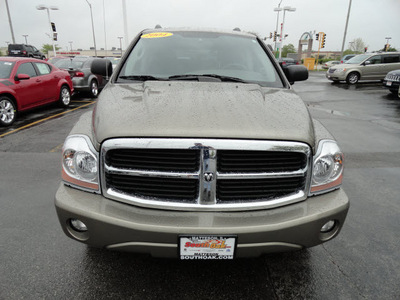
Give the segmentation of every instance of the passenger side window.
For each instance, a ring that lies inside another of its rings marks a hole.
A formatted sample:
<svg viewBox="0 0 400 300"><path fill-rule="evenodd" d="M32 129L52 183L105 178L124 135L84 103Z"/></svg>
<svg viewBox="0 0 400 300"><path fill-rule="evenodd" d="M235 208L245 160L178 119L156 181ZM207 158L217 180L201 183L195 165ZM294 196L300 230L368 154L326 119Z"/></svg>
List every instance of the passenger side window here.
<svg viewBox="0 0 400 300"><path fill-rule="evenodd" d="M50 74L51 70L50 66L44 63L35 63L36 66L38 70L40 75L45 75Z"/></svg>
<svg viewBox="0 0 400 300"><path fill-rule="evenodd" d="M383 61L383 63L396 63L400 62L400 55L386 55L388 56L384 56Z"/></svg>
<svg viewBox="0 0 400 300"><path fill-rule="evenodd" d="M24 63L19 66L17 71L17 75L22 74L26 74L30 76L31 77L36 77L37 75L36 71L32 63Z"/></svg>

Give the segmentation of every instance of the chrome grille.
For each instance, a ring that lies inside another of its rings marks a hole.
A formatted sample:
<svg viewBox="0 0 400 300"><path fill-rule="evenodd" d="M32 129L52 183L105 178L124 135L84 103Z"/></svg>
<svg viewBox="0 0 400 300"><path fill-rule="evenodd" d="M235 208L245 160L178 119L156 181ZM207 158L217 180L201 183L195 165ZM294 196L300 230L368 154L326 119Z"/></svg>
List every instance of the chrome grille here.
<svg viewBox="0 0 400 300"><path fill-rule="evenodd" d="M390 81L400 81L400 76L397 75L387 74L385 78L385 80Z"/></svg>
<svg viewBox="0 0 400 300"><path fill-rule="evenodd" d="M309 186L309 167L311 160L311 150L306 144L290 142L233 140L199 139L115 139L104 142L101 152L101 181L103 194L107 197L119 201L140 206L165 209L186 210L241 210L269 208L285 205L306 199Z"/></svg>

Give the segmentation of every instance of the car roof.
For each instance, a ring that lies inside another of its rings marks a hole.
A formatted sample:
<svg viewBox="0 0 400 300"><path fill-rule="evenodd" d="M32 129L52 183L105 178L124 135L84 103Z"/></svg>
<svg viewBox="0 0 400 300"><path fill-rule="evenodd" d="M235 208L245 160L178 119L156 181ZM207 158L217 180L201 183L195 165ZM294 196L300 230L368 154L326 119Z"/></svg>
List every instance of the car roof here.
<svg viewBox="0 0 400 300"><path fill-rule="evenodd" d="M213 28L195 28L184 27L180 28L162 28L146 29L142 31L142 34L158 32L180 32L184 31L189 32L205 32L203 33L210 32L216 33L231 34L240 36L255 37L256 37L256 34L248 32L242 31L238 28L237 28L230 30L224 30Z"/></svg>

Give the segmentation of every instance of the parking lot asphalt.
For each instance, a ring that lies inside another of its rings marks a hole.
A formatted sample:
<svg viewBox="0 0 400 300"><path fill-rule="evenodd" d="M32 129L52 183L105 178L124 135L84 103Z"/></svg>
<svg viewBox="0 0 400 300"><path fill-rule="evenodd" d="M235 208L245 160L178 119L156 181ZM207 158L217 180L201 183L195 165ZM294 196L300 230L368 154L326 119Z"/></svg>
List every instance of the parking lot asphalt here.
<svg viewBox="0 0 400 300"><path fill-rule="evenodd" d="M337 139L345 155L345 175L343 187L350 199L352 205L340 236L325 244L297 252L272 254L258 258L229 261L180 261L153 258L137 254L115 252L87 247L66 237L60 228L53 204L54 195L60 183L60 146L73 125L83 113L91 110L92 105L83 106L88 99L82 99L82 108L48 119L49 114L56 115L64 111L53 111L52 106L26 114L32 121L18 121L13 129L0 129L0 204L0 247L0 299L276 299L398 299L400 292L400 240L397 235L400 228L400 184L400 101L381 87L379 82L360 83L352 87L344 83L333 84L325 79L323 72L311 72L308 81L295 83L294 88L308 105L311 115L321 121ZM42 121L27 127L38 119Z"/></svg>

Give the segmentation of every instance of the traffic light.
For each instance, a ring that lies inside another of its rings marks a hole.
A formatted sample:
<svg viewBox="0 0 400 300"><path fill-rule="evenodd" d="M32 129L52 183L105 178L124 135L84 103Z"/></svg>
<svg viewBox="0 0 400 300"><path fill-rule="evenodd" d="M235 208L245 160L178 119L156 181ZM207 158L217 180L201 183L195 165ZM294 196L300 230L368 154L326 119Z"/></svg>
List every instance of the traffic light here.
<svg viewBox="0 0 400 300"><path fill-rule="evenodd" d="M326 35L325 33L322 33L321 49L322 48L324 48L325 47L325 43Z"/></svg>
<svg viewBox="0 0 400 300"><path fill-rule="evenodd" d="M56 27L54 22L51 22L52 31L55 32L56 32Z"/></svg>
<svg viewBox="0 0 400 300"><path fill-rule="evenodd" d="M276 41L277 33L275 30L273 36L273 41L275 42Z"/></svg>
<svg viewBox="0 0 400 300"><path fill-rule="evenodd" d="M57 33L55 32L53 32L53 40L56 41L57 41Z"/></svg>
<svg viewBox="0 0 400 300"><path fill-rule="evenodd" d="M365 54L367 52L368 48L366 46L364 49Z"/></svg>
<svg viewBox="0 0 400 300"><path fill-rule="evenodd" d="M316 36L316 41L319 41L319 33L317 33Z"/></svg>
<svg viewBox="0 0 400 300"><path fill-rule="evenodd" d="M272 32L271 31L269 37L271 40L272 36Z"/></svg>

